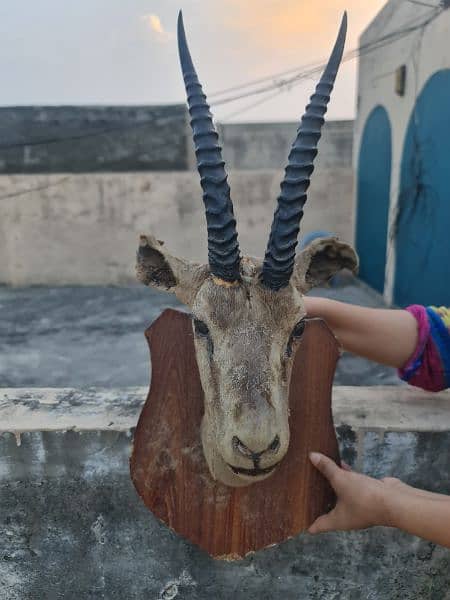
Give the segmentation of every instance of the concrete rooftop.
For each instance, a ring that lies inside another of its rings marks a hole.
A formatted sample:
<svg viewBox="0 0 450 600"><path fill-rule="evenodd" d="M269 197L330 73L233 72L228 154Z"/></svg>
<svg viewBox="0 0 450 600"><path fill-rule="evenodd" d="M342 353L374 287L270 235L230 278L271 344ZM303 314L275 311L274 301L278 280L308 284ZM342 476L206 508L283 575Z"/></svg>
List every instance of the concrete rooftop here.
<svg viewBox="0 0 450 600"><path fill-rule="evenodd" d="M142 332L168 306L181 308L172 296L137 287L0 288L0 600L57 600L62 599L147 600L339 600L439 600L449 598L450 575L449 552L395 530L379 528L362 532L331 534L315 537L300 535L285 543L250 556L237 563L217 562L158 522L144 506L131 484L128 464L134 427L147 393L149 377L149 352ZM393 475L420 488L449 494L450 393L431 395L400 385L394 371L345 354L338 365L333 398L334 417L343 460L359 471L378 477ZM366 306L384 306L379 296L354 280L343 285L314 293Z"/></svg>
<svg viewBox="0 0 450 600"><path fill-rule="evenodd" d="M378 528L361 532L330 534L315 537L302 535L235 563L216 561L157 521L138 498L130 479L128 462L131 450L132 434L147 388L95 389L0 389L0 600L263 600L447 600L450 587L450 552L392 529ZM377 477L396 475L414 486L449 494L450 393L431 395L405 387L371 388L334 388L334 416L343 459L358 470Z"/></svg>
<svg viewBox="0 0 450 600"><path fill-rule="evenodd" d="M146 386L149 381L149 354L143 332L166 307L181 307L172 295L158 292L139 286L124 287L40 287L18 288L0 287L0 387L80 387L101 386L105 387ZM345 354L338 364L335 385L395 385L399 383L394 370L373 364L368 361ZM314 293L352 303L370 306L384 306L382 298L359 282L353 281L351 285L314 291Z"/></svg>

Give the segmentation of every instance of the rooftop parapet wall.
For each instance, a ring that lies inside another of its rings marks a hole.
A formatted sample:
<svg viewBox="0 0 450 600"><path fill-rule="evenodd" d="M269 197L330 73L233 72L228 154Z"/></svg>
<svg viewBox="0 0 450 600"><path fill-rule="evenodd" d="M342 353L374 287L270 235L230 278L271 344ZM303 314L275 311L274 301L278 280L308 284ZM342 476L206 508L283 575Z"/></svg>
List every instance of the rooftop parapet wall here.
<svg viewBox="0 0 450 600"><path fill-rule="evenodd" d="M144 171L183 171L195 169L195 156L186 104L153 106L38 106L0 107L0 174L78 173ZM228 169L282 169L285 165L299 123L246 123L218 125ZM324 127L317 164L319 168L349 168L352 162L353 121L328 121Z"/></svg>
<svg viewBox="0 0 450 600"><path fill-rule="evenodd" d="M224 151L224 157L229 168L234 169L249 170L275 168L283 169L286 165L289 153L299 124L292 122L284 123L255 123L219 124L219 130ZM316 161L316 167L319 172L323 169L351 168L352 162L354 121L349 120L326 122L323 128L322 137L319 143L319 151Z"/></svg>
<svg viewBox="0 0 450 600"><path fill-rule="evenodd" d="M215 562L157 522L140 502L130 480L128 466L133 429L148 390L141 388L100 390L44 389L13 389L0 389L0 592L1 600L23 600L100 597L110 600L158 599L225 600L329 599L342 598L353 600L372 598L379 600L428 600L446 597L450 584L450 552L393 530L379 529L356 533L333 534L312 538L306 534L235 564ZM412 485L450 494L450 393L432 395L406 388L338 388L334 388L334 412L343 458L357 469L377 477L396 475Z"/></svg>
<svg viewBox="0 0 450 600"><path fill-rule="evenodd" d="M188 170L192 167L191 144L187 110L184 104L155 106L54 106L0 107L0 174L26 173L72 173L156 170Z"/></svg>
<svg viewBox="0 0 450 600"><path fill-rule="evenodd" d="M200 182L197 172L33 175L0 176L0 284L19 285L116 285L135 281L134 263L140 233L151 232L164 241L173 252L190 259L207 262L207 235ZM230 171L230 180L238 227L240 246L244 254L262 256L266 247L283 171L274 169L255 171ZM350 243L353 236L352 214L353 176L351 168L317 170L312 182L302 227L303 232L319 229L331 231Z"/></svg>

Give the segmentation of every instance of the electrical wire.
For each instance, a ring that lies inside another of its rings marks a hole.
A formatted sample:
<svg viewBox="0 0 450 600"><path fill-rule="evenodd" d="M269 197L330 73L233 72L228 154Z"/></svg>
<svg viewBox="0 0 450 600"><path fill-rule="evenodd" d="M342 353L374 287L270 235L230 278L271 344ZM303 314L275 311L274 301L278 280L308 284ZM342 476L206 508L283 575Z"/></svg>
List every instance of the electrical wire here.
<svg viewBox="0 0 450 600"><path fill-rule="evenodd" d="M433 6L433 12L425 14L426 18L422 15L421 20L414 19L408 23L401 30L397 30L366 44L347 52L344 56L342 62L346 62L355 58L364 56L375 50L382 48L399 40L417 30L424 31L427 25L437 18L443 11L443 6ZM272 87L279 87L282 92L285 85L290 90L304 79L322 71L326 65L326 63L318 65L308 71L303 71L290 79L277 84ZM256 102L243 108L242 112L238 110L225 117L224 120L237 116L260 104L260 102ZM226 103L241 99L235 96L235 99L228 98L221 102ZM265 98L261 103L269 100L279 94L276 93ZM242 95L242 97L247 97L250 95L256 95L256 91ZM267 93L272 88L269 86L263 90Z"/></svg>
<svg viewBox="0 0 450 600"><path fill-rule="evenodd" d="M210 104L214 107L234 102L250 97L265 94L274 90L285 91L290 89L305 79L310 78L324 70L326 63L312 63L308 69L304 67L293 76L273 82L273 80L296 71L294 68L275 75L265 77L212 94L211 95L220 98ZM342 62L346 62L365 55L398 41L416 30L424 28L441 14L446 8L442 5L432 9L431 14L423 15L419 22L415 19L402 28L366 44L348 51L344 56ZM137 122L69 136L40 139L0 144L0 150L6 150L30 146L49 145L99 136L152 124L153 120L149 120ZM238 94L221 98L219 97L231 91L248 88L252 86L270 80L274 83ZM242 112L269 100L269 95L258 102L243 108ZM236 116L241 111L236 111L231 116Z"/></svg>
<svg viewBox="0 0 450 600"><path fill-rule="evenodd" d="M208 93L208 98L212 98L223 95L230 92L251 87L254 85L268 81L273 81L279 78L293 73L297 73L301 70L314 67L321 67L323 63L315 61L315 62L308 64L290 68L290 69L280 72L262 77L258 79L251 80L247 82L242 84L238 84L231 87L216 91L212 93Z"/></svg>
<svg viewBox="0 0 450 600"><path fill-rule="evenodd" d="M425 7L434 8L435 8L439 5L435 5L420 1L421 0L406 0L409 2L413 4L420 5Z"/></svg>
<svg viewBox="0 0 450 600"><path fill-rule="evenodd" d="M270 94L257 101L245 106L221 118L221 123L228 122L230 119L267 102L278 96L286 90L282 89Z"/></svg>
<svg viewBox="0 0 450 600"><path fill-rule="evenodd" d="M386 35L378 39L356 48L349 51L343 56L342 63L347 62L357 57L360 57L398 41L413 32L426 26L442 12L442 7L435 7L431 15L427 15L425 19L420 20L418 23L416 18L409 26ZM308 70L299 72L293 77L276 82L269 85L245 92L239 95L229 96L211 103L212 107L223 105L273 90L273 89L287 87L300 80L316 74L322 71L325 67L327 63L322 63Z"/></svg>
<svg viewBox="0 0 450 600"><path fill-rule="evenodd" d="M26 142L21 141L17 142L0 144L0 150L5 149L9 149L20 148L26 146L31 146L48 145L70 141L75 141L87 138L105 135L119 131L125 131L134 128L154 124L154 119L146 119L134 123L130 123L111 127L100 130L93 131L61 137L43 138L35 140L30 140Z"/></svg>
<svg viewBox="0 0 450 600"><path fill-rule="evenodd" d="M25 195L39 191L47 190L47 189L58 186L72 179L72 176L65 176L55 181L51 182L47 184L25 189L26 190L21 190L0 196L0 201Z"/></svg>
<svg viewBox="0 0 450 600"><path fill-rule="evenodd" d="M427 13L425 21L423 19L424 15L421 15L419 19L415 18L406 24L404 28L395 31L369 43L353 49L347 52L344 56L343 61L352 59L358 56L360 52L367 52L372 49L378 49L380 43L388 42L393 43L402 37L423 26L424 22L427 23L430 16L433 18L442 12L442 7L437 6L427 5L433 9L432 14ZM295 68L294 68L257 79L219 91L207 95L210 98L221 96L229 92L247 88L262 82L268 81L274 81L274 85L283 85L285 81L277 82L275 80L296 71L296 75L291 78L286 80L286 84L290 83L298 76L308 73L313 74L325 68L326 62L315 62ZM217 105L220 101L217 101L213 104ZM267 88L263 88L263 92Z"/></svg>

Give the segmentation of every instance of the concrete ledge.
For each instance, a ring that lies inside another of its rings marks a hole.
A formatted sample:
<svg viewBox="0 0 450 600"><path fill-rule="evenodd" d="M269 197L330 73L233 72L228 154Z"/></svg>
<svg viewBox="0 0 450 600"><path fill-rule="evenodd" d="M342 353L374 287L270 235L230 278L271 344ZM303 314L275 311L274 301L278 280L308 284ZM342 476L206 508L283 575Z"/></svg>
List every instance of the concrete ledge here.
<svg viewBox="0 0 450 600"><path fill-rule="evenodd" d="M114 389L100 388L81 390L69 388L0 388L0 433L6 432L17 433L43 431L129 431L136 426L140 411L148 393L148 389L141 387L132 388Z"/></svg>
<svg viewBox="0 0 450 600"><path fill-rule="evenodd" d="M361 429L387 431L443 432L450 431L450 391L435 394L412 388L406 386L335 387L333 391L333 411L336 425L345 424L355 429Z"/></svg>
<svg viewBox="0 0 450 600"><path fill-rule="evenodd" d="M0 433L5 432L17 433L39 431L128 431L136 426L137 420L149 389L142 387L123 388L99 388L84 390L68 388L0 388ZM354 429L390 432L450 432L450 391L434 394L404 386L399 387L389 386L355 387L336 386L333 391L333 412L336 426L346 425Z"/></svg>
<svg viewBox="0 0 450 600"><path fill-rule="evenodd" d="M217 563L163 526L144 508L131 483L128 466L133 428L148 390L144 388L74 390L70 389L9 389L0 389L0 600L16 600L100 598L106 600L172 600L176 598L187 600L295 600L374 599L431 600L447 598L450 587L450 552L394 530L377 528L365 532L333 534L315 537L304 535L235 564ZM334 389L334 415L343 458L361 471L377 477L394 475L417 487L450 494L450 393L434 395L405 388L338 388Z"/></svg>

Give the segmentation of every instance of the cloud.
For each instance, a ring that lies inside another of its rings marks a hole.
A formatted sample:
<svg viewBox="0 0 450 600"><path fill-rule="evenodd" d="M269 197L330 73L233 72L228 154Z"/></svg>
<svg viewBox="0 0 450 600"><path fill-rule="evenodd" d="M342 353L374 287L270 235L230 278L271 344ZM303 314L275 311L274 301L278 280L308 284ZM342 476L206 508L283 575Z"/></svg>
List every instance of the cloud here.
<svg viewBox="0 0 450 600"><path fill-rule="evenodd" d="M156 15L151 14L147 16L150 26L156 33L163 34L165 33L161 23L160 18Z"/></svg>
<svg viewBox="0 0 450 600"><path fill-rule="evenodd" d="M348 9L350 21L348 44L357 45L357 35L366 24L370 15L374 15L385 2L384 0L349 0L322 0L319 8L318 4L308 0L285 0L281 3L277 0L229 0L226 4L227 10L222 9L225 22L228 27L246 36L254 47L259 46L265 48L291 50L303 48L309 49L320 58L322 53L326 55L329 45L333 43L344 8Z"/></svg>
<svg viewBox="0 0 450 600"><path fill-rule="evenodd" d="M147 24L152 32L158 40L162 42L166 42L172 39L173 35L165 30L161 22L160 17L154 14L149 14L141 17L143 21Z"/></svg>

